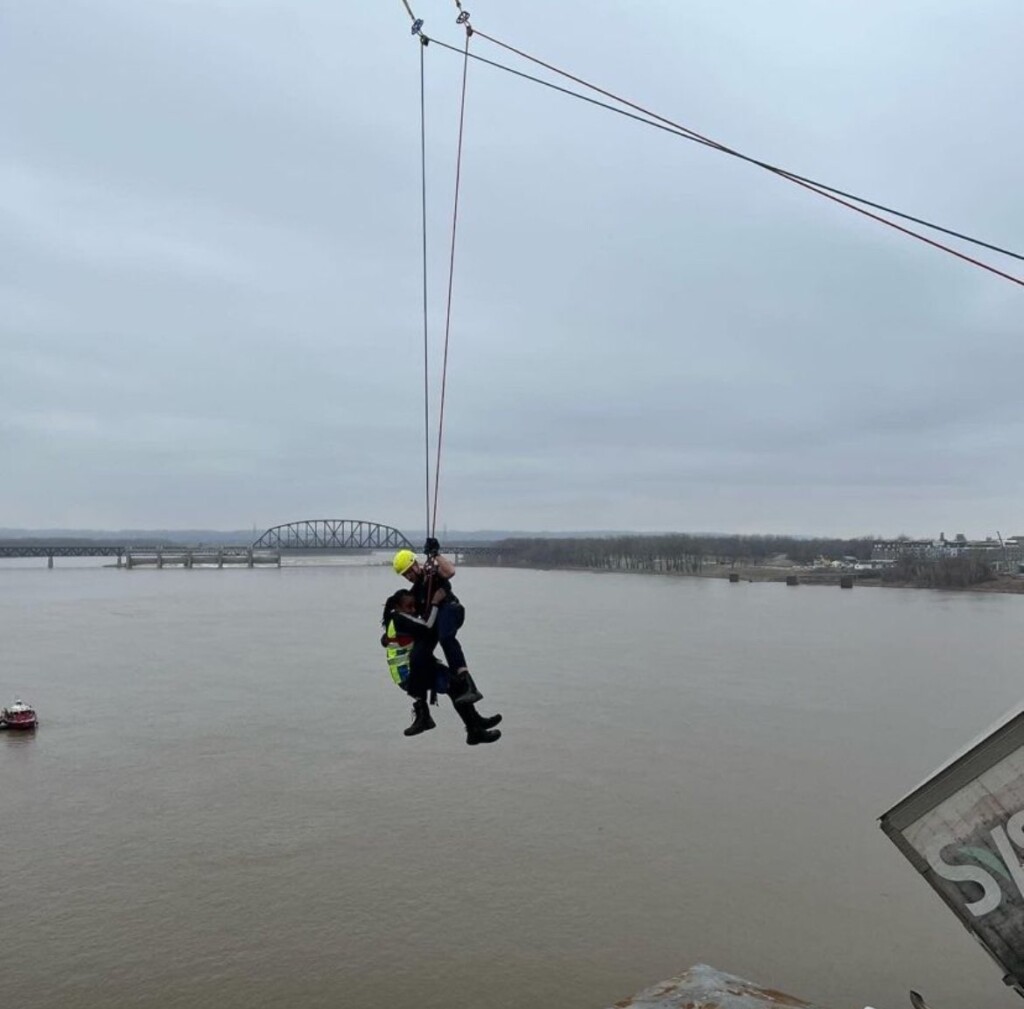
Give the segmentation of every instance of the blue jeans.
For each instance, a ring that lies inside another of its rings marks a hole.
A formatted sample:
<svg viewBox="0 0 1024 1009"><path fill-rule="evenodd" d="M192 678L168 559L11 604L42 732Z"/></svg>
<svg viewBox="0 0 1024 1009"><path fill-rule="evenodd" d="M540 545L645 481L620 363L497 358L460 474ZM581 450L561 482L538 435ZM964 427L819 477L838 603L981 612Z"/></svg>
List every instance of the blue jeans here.
<svg viewBox="0 0 1024 1009"><path fill-rule="evenodd" d="M467 662L462 648L456 637L465 620L465 610L461 604L443 603L438 609L437 628L439 643L449 668L454 672L467 668Z"/></svg>

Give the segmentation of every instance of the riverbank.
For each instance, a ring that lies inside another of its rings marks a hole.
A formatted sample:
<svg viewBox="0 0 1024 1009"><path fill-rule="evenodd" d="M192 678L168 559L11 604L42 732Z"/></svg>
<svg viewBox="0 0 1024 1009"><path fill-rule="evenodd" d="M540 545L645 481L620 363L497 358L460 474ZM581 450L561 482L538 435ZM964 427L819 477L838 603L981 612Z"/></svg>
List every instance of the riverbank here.
<svg viewBox="0 0 1024 1009"><path fill-rule="evenodd" d="M741 582L766 582L785 583L795 577L799 585L840 586L842 580L853 577L853 587L864 587L894 589L928 589L937 588L943 591L998 594L1024 594L1024 576L998 575L988 580L964 586L922 586L910 581L890 581L870 572L852 572L848 570L810 567L798 565L760 564L754 565L713 563L701 565L699 570L652 570L647 568L614 567L559 564L511 564L506 562L496 566L545 571L582 571L600 574L607 573L728 580L733 575ZM463 560L463 566L473 566L472 560ZM493 566L483 560L478 566Z"/></svg>
<svg viewBox="0 0 1024 1009"><path fill-rule="evenodd" d="M865 572L852 572L818 567L750 565L737 564L735 567L717 564L713 568L704 570L692 576L696 578L727 578L733 574L738 575L741 582L784 582L795 575L801 585L839 585L844 578L853 578L853 585L859 588L910 589L933 588L906 581L884 581L881 576ZM1009 575L999 575L987 581L963 586L942 586L945 592L994 592L1016 594L1024 594L1024 577Z"/></svg>
<svg viewBox="0 0 1024 1009"><path fill-rule="evenodd" d="M843 578L853 578L854 587L898 588L913 589L930 587L918 585L910 581L895 581L883 580L880 576L865 572L852 572L833 569L809 568L797 566L730 566L716 565L696 573L693 577L728 579L731 574L737 574L742 582L786 582L787 578L796 576L800 585L820 585L839 586ZM943 587L945 591L1024 594L1024 577L999 575L989 580L965 586Z"/></svg>

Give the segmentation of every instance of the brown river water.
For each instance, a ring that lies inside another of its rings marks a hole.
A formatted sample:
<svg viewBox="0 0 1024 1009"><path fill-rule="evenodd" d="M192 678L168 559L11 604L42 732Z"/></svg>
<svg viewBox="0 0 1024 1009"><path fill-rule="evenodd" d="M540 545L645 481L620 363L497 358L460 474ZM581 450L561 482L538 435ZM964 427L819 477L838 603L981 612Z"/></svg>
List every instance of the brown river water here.
<svg viewBox="0 0 1024 1009"><path fill-rule="evenodd" d="M0 703L19 694L36 705L42 725L33 739L0 733L0 1001L13 1009L392 1007L396 1009L600 1009L695 962L705 962L834 1008L907 1009L907 988L920 988L938 1009L1010 1009L1019 1005L994 966L880 831L876 817L1020 697L1024 598L905 590L813 588L666 577L465 569L456 581L469 615L462 639L485 699L481 709L505 714L504 739L489 747L467 747L451 708L439 707L435 732L406 740L409 706L389 679L378 639L380 602L397 584L389 568L359 563L262 570L122 571L58 563L52 572L31 561L0 566Z"/></svg>

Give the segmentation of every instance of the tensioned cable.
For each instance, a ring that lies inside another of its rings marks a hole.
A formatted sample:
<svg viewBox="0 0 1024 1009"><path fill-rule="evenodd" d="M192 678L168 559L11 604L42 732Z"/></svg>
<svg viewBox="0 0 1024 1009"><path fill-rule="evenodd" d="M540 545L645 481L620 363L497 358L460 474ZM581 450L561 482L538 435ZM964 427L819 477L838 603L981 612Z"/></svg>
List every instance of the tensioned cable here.
<svg viewBox="0 0 1024 1009"><path fill-rule="evenodd" d="M832 193L934 230L1013 258L1024 261L1024 255L1012 251L859 196L744 154L671 125L667 125L630 112L580 93L472 53L470 58L572 97L698 144L717 150L759 167ZM462 51L432 38L435 45L457 52Z"/></svg>
<svg viewBox="0 0 1024 1009"><path fill-rule="evenodd" d="M425 529L430 531L430 439L429 416L429 338L428 315L428 277L426 151L425 72L425 52L426 44L421 39L420 52L421 167L422 250L423 349L424 411L425 513Z"/></svg>
<svg viewBox="0 0 1024 1009"><path fill-rule="evenodd" d="M436 532L445 411L447 376L451 323L456 244L460 188L468 70L470 54L469 47L472 31L467 28L464 52L456 165L455 188L452 221L445 331L442 371L434 487L433 513L430 526L430 537L436 536Z"/></svg>
<svg viewBox="0 0 1024 1009"><path fill-rule="evenodd" d="M650 126L713 149L762 168L850 209L1021 286L1024 281L999 269L846 201L852 200L932 229L1023 261L1022 255L843 191L741 153L675 122L628 101L497 40L474 28L474 33L520 56L642 113L638 115L471 52L469 57L492 67ZM430 39L434 44L454 52L461 51L436 39Z"/></svg>
<svg viewBox="0 0 1024 1009"><path fill-rule="evenodd" d="M429 393L429 325L428 302L428 248L427 215L426 149L425 55L424 51L429 40L421 31L423 22L416 17L408 0L401 0L412 22L412 34L420 38L420 108L421 130L421 198L422 236L422 296L423 318L423 391L424 413L424 468L425 490L425 528L430 535L430 460Z"/></svg>
<svg viewBox="0 0 1024 1009"><path fill-rule="evenodd" d="M545 62L482 32L476 31L483 38L504 49L629 107L675 128L725 153L746 159L740 153L691 129L648 110L641 106ZM780 176L837 203L937 248L1024 287L1023 280L942 244L844 201L812 183L785 170L772 166L767 169Z"/></svg>

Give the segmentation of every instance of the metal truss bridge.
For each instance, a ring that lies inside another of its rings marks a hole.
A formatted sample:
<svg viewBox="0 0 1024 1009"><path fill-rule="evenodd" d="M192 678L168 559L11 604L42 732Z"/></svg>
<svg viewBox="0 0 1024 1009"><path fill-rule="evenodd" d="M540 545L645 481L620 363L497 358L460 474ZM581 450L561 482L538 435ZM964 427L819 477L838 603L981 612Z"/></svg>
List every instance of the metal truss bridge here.
<svg viewBox="0 0 1024 1009"><path fill-rule="evenodd" d="M378 523L360 520L338 519L301 520L273 527L264 532L252 545L253 549L306 550L334 551L338 550L415 549L406 536L396 528Z"/></svg>
<svg viewBox="0 0 1024 1009"><path fill-rule="evenodd" d="M188 566L210 563L253 562L255 550L255 561L265 562L278 559L280 552L331 552L417 549L407 536L395 527L363 520L337 519L299 520L269 528L249 546L238 546L211 544L196 546L166 543L148 544L108 541L63 540L49 543L36 540L10 540L0 543L0 558L47 558L51 568L54 558L81 557L112 557L129 568L151 562L160 567L180 562ZM444 543L441 548L454 556L484 560L492 555L499 564L510 551L507 545L499 548L484 544Z"/></svg>
<svg viewBox="0 0 1024 1009"><path fill-rule="evenodd" d="M12 541L0 545L0 558L86 557L123 556L126 550L125 545L96 543L92 544L40 544L31 541L23 544Z"/></svg>

